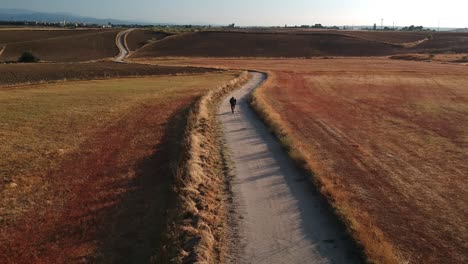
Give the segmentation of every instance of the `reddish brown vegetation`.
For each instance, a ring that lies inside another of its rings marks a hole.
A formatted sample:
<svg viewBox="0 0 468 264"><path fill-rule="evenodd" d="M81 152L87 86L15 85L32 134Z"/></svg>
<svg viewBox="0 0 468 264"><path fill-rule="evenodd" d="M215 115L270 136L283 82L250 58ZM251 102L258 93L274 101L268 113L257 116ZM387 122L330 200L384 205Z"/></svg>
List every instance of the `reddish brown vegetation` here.
<svg viewBox="0 0 468 264"><path fill-rule="evenodd" d="M58 170L49 173L48 180L54 184L47 203L39 202L34 211L24 216L8 229L2 231L0 254L1 258L8 263L63 263L70 260L79 261L95 261L104 259L108 261L128 259L133 261L149 259L159 248L152 248L165 227L165 216L175 196L168 187L172 182L172 166L177 156L177 141L181 136L181 110L195 98L187 97L182 99L161 104L143 105L125 115L112 126L104 128L82 146L80 151L65 161ZM92 256L97 247L102 252L102 256Z"/></svg>
<svg viewBox="0 0 468 264"><path fill-rule="evenodd" d="M468 79L461 77L431 77L433 85L413 79L419 77L399 75L404 80L413 80L414 84L404 84L377 73L372 76L349 76L319 75L313 78L279 72L277 85L269 88L268 103L279 102L275 107L283 120L309 148L314 158L313 169L320 176L336 182L330 193L337 203L346 202L358 209L363 215L354 215L356 221L373 223L402 252L404 257L414 263L438 263L449 260L453 263L464 263L467 248L463 244L467 237L463 235L467 216L462 212L466 211L467 195L462 172L468 170L464 161L467 157L463 147L463 133L468 127L468 109L462 105L468 105L468 100L458 82L468 83ZM356 78L364 78L366 83L359 82Z"/></svg>
<svg viewBox="0 0 468 264"><path fill-rule="evenodd" d="M171 35L172 34L161 32L156 32L154 31L137 29L137 30L132 31L127 37L126 41L130 51L135 51L140 48L149 43L163 39L166 37Z"/></svg>
<svg viewBox="0 0 468 264"><path fill-rule="evenodd" d="M100 62L98 63L62 64L43 63L39 64L0 64L0 86L48 82L67 80L84 80L133 76L156 75L179 74L187 74L208 72L212 72L216 70L204 68L159 66L138 64L128 64L108 62Z"/></svg>
<svg viewBox="0 0 468 264"><path fill-rule="evenodd" d="M468 128L467 68L463 66L371 59L309 60L260 60L195 59L175 61L180 65L209 65L236 68L246 68L270 71L272 79L259 93L292 140L295 153L301 155L306 165L314 171L316 180L337 210L344 218L356 238L364 246L369 258L378 262L391 263L401 261L413 263L465 263L468 258L467 238L468 207L466 178L467 164L466 132Z"/></svg>
<svg viewBox="0 0 468 264"><path fill-rule="evenodd" d="M30 51L37 56L43 61L64 62L77 62L101 59L112 57L118 54L118 49L115 43L116 36L119 30L95 30L82 34L87 31L72 31L74 34L63 31L66 36L60 37L56 37L4 45L7 47L0 57L0 60L7 61L16 61L21 54L25 51ZM18 34L30 34L32 31L14 31Z"/></svg>

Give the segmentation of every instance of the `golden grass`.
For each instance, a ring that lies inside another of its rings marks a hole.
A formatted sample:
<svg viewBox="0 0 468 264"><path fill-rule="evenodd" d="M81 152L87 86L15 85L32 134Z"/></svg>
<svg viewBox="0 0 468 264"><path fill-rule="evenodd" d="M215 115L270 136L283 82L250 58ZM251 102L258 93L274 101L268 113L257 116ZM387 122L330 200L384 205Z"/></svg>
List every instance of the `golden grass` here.
<svg viewBox="0 0 468 264"><path fill-rule="evenodd" d="M32 86L0 90L0 166L0 225L5 225L35 207L48 194L53 183L49 182L47 176L49 172L57 169L61 162L80 150L80 145L97 132L119 120L121 116L135 108L151 104L163 105L179 98L200 96L211 87L216 86L232 78L233 74L209 74L194 76L174 76L120 79L114 80L86 81Z"/></svg>
<svg viewBox="0 0 468 264"><path fill-rule="evenodd" d="M244 71L239 77L222 86L210 91L195 105L190 114L186 131L184 157L181 164L178 168L177 191L179 195L178 216L172 228L171 243L176 249L174 261L178 263L223 263L226 252L226 235L227 215L225 197L224 175L222 169L222 159L220 150L215 112L217 104L223 96L248 80L248 74Z"/></svg>

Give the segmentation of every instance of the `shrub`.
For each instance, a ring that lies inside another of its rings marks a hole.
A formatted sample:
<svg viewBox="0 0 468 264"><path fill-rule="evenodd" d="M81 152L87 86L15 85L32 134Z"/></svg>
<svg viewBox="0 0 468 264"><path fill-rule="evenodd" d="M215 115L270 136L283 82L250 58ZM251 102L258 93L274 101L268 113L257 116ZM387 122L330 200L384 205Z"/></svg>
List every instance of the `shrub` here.
<svg viewBox="0 0 468 264"><path fill-rule="evenodd" d="M18 62L29 63L38 62L39 60L39 58L35 56L32 52L26 51L27 52L23 52L21 56L19 57Z"/></svg>

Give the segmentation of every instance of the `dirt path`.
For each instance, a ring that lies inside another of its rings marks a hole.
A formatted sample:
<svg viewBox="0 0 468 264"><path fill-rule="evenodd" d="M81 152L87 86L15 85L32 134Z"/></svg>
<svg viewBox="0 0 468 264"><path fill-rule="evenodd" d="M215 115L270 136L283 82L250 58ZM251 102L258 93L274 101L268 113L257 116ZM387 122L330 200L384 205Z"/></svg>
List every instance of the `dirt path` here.
<svg viewBox="0 0 468 264"><path fill-rule="evenodd" d="M358 263L354 247L347 237L342 228L309 183L306 175L297 170L292 162L276 140L248 106L247 98L251 91L261 84L265 80L265 75L258 73L252 73L253 77L250 82L224 100L218 112L218 116L222 124L226 141L234 167L234 178L232 185L236 215L234 220L237 237L233 251L232 263ZM235 96L238 100L238 111L231 115L228 101L231 96Z"/></svg>
<svg viewBox="0 0 468 264"><path fill-rule="evenodd" d="M116 44L119 49L119 53L117 57L114 60L117 62L124 62L124 59L128 56L130 52L127 44L126 39L129 33L136 29L128 29L118 33L116 37Z"/></svg>

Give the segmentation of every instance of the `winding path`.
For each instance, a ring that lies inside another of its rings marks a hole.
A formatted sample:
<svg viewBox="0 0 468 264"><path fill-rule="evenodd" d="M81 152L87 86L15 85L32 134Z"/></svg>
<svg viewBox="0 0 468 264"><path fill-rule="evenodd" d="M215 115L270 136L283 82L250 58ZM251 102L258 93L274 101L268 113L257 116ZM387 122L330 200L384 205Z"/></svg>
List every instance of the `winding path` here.
<svg viewBox="0 0 468 264"><path fill-rule="evenodd" d="M128 29L123 31L122 31L117 34L115 43L119 49L119 53L117 57L114 60L114 61L119 62L124 62L124 59L129 55L130 51L127 45L126 39L129 33L136 29Z"/></svg>
<svg viewBox="0 0 468 264"><path fill-rule="evenodd" d="M261 73L252 73L251 81L225 99L218 112L218 117L222 124L225 138L234 167L234 178L232 183L234 207L236 212L235 217L236 240L231 261L235 263L285 263L289 264L300 263L359 263L354 247L341 227L308 181L306 176L298 170L277 141L249 107L247 100L248 95L266 79L266 75ZM229 99L232 95L238 99L238 108L235 114L230 114Z"/></svg>

